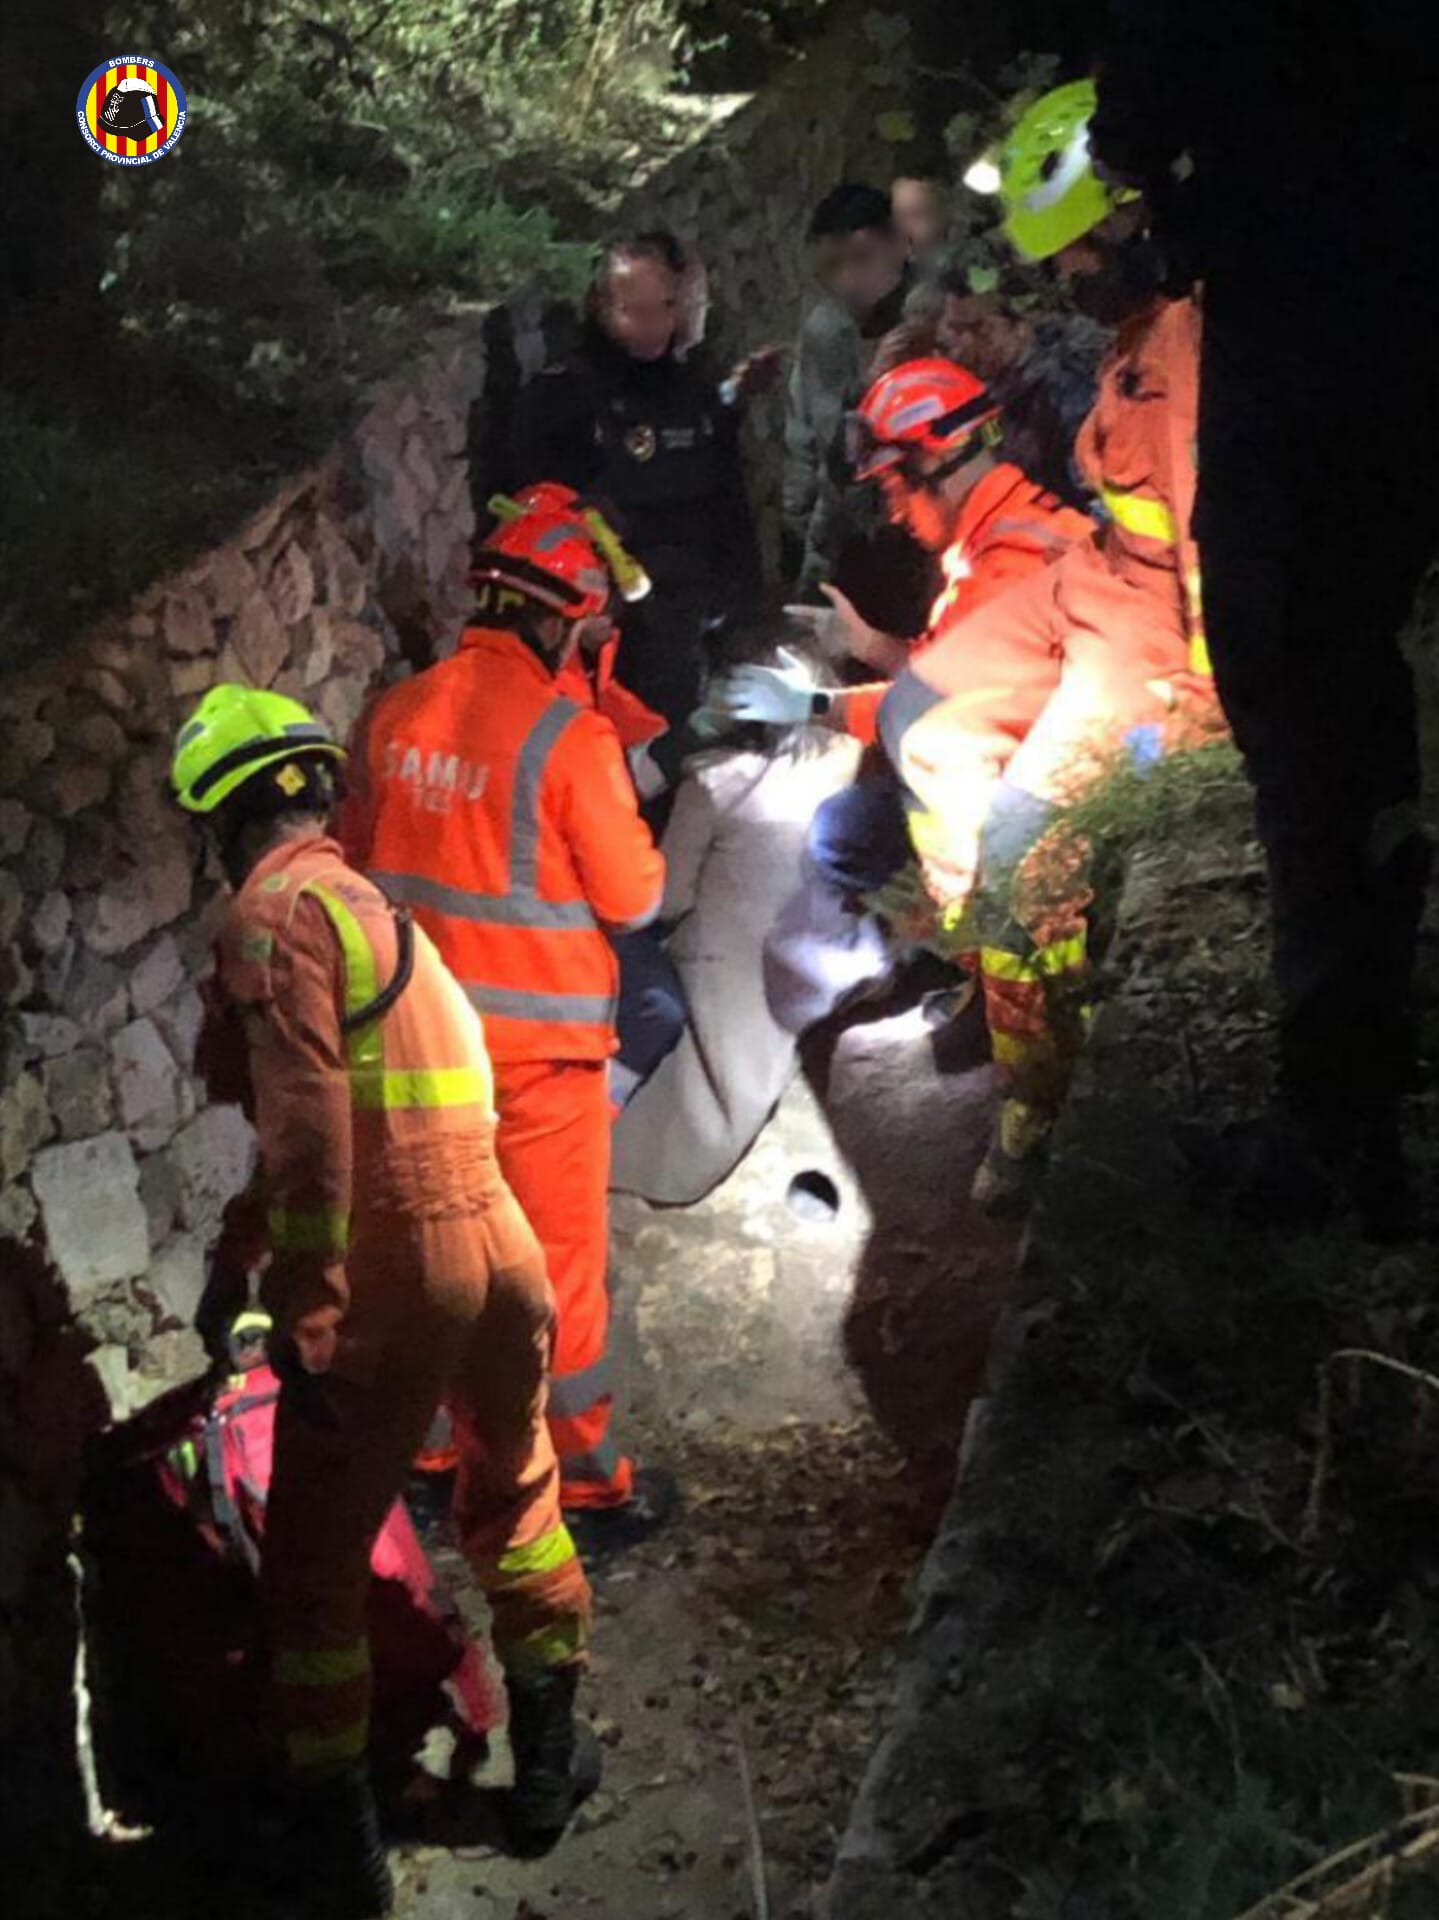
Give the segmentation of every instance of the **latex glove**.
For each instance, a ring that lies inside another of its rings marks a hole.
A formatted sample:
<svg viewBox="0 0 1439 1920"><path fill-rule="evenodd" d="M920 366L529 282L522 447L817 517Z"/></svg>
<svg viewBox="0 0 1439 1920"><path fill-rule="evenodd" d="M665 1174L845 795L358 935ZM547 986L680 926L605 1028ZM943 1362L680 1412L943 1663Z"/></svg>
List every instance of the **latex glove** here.
<svg viewBox="0 0 1439 1920"><path fill-rule="evenodd" d="M816 687L809 667L791 651L781 648L778 653L779 667L744 665L729 672L712 689L707 704L734 720L784 726L799 724L813 717Z"/></svg>
<svg viewBox="0 0 1439 1920"><path fill-rule="evenodd" d="M830 603L828 607L792 606L784 608L785 616L808 630L818 650L831 660L852 657L882 674L891 676L901 670L908 657L908 650L903 641L874 627L864 619L846 595L832 585L824 584L820 589Z"/></svg>

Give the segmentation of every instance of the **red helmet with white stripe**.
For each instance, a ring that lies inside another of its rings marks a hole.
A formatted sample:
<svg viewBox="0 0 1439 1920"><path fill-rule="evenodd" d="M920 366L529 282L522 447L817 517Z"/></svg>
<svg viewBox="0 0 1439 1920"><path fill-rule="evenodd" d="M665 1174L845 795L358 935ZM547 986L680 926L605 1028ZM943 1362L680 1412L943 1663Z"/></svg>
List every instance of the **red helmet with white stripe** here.
<svg viewBox="0 0 1439 1920"><path fill-rule="evenodd" d="M904 469L917 454L950 458L953 467L997 443L999 409L983 382L962 366L939 357L908 361L883 374L870 388L857 411L849 416L849 447L857 478L863 480Z"/></svg>
<svg viewBox="0 0 1439 1920"><path fill-rule="evenodd" d="M491 583L507 586L572 621L606 614L616 591L627 601L643 598L651 583L598 510L583 506L576 492L558 483L540 482L515 497L497 496L488 503L500 524L482 545L470 578L476 586Z"/></svg>

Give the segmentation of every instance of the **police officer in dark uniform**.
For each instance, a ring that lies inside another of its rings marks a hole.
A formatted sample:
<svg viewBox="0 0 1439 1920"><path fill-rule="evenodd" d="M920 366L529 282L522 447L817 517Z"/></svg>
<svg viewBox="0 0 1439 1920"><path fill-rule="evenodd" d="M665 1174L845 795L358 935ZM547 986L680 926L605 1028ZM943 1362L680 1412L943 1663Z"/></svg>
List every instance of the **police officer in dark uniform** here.
<svg viewBox="0 0 1439 1920"><path fill-rule="evenodd" d="M740 457L738 408L726 403L701 353L686 346L683 310L687 262L678 242L665 233L618 240L606 248L588 300L581 344L564 362L540 374L520 394L516 410L511 478L516 487L544 480L564 482L614 507L628 548L644 564L654 591L624 615L617 674L622 683L677 729L701 699L704 631L721 618L757 611L761 588L759 557Z"/></svg>

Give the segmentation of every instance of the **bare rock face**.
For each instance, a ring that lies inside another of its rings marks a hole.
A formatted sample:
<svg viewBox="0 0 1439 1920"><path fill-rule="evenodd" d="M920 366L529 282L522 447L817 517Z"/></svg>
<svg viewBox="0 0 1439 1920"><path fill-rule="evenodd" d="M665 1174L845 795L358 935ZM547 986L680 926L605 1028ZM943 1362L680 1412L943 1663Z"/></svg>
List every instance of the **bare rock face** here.
<svg viewBox="0 0 1439 1920"><path fill-rule="evenodd" d="M179 1234L169 1240L156 1255L143 1282L145 1290L153 1296L166 1320L184 1328L192 1327L205 1285L208 1236L201 1234Z"/></svg>
<svg viewBox="0 0 1439 1920"><path fill-rule="evenodd" d="M32 822L32 816L28 808L18 799L8 798L0 801L0 859L9 859L21 852L28 838Z"/></svg>
<svg viewBox="0 0 1439 1920"><path fill-rule="evenodd" d="M35 1156L30 1172L51 1259L77 1311L104 1288L139 1276L150 1263L145 1212L139 1196L138 1171L130 1144L123 1134L113 1131L84 1141L44 1147Z"/></svg>

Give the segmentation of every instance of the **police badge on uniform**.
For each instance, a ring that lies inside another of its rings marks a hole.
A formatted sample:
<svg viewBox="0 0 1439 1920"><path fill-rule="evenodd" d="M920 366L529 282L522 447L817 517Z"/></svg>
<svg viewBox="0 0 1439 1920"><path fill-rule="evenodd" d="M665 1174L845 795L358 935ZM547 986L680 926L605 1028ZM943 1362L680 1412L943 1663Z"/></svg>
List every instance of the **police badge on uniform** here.
<svg viewBox="0 0 1439 1920"><path fill-rule="evenodd" d="M652 459L657 451L658 439L655 429L648 424L639 424L630 428L625 435L625 449L634 460L643 463Z"/></svg>

